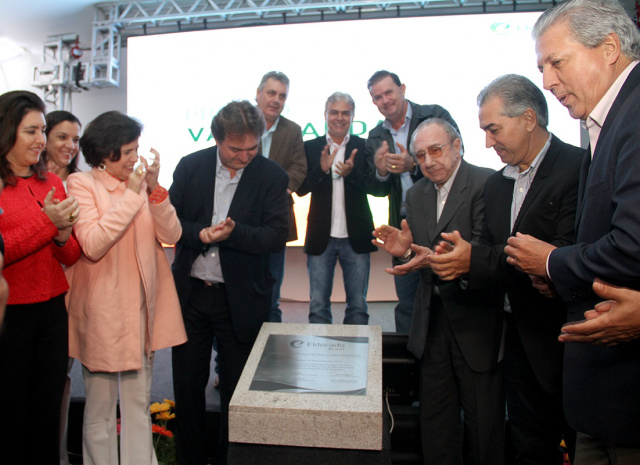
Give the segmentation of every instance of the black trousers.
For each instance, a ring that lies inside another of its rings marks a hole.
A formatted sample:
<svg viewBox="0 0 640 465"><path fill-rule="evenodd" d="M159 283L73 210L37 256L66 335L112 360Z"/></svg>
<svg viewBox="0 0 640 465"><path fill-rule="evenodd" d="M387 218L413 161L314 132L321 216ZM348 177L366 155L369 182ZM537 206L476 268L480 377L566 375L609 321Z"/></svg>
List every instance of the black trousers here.
<svg viewBox="0 0 640 465"><path fill-rule="evenodd" d="M4 325L0 331L0 395L3 419L0 423L0 448L3 463L59 464L60 428L61 403L65 384L68 359L68 321L63 294L48 301L39 303L7 306Z"/></svg>
<svg viewBox="0 0 640 465"><path fill-rule="evenodd" d="M205 435L205 390L210 374L210 366L214 337L217 341L220 388L221 416L220 434L216 464L225 464L228 446L228 405L250 353L253 343L242 343L237 340L233 331L225 285L207 286L196 280L192 280L192 289L187 305L182 310L188 342L172 349L173 382L176 405L176 442L179 465L205 465L207 461L207 442L213 440Z"/></svg>
<svg viewBox="0 0 640 465"><path fill-rule="evenodd" d="M563 465L564 459L560 444L564 437L569 448L573 448L575 443L575 433L568 427L564 418L562 402L562 388L559 382L555 392L549 392L542 387L531 367L524 349L515 323L511 314L507 314L507 327L505 345L505 391L508 415L508 434L516 456L506 462L510 465Z"/></svg>
<svg viewBox="0 0 640 465"><path fill-rule="evenodd" d="M424 465L502 465L504 461L504 400L502 367L501 363L491 371L475 372L468 366L458 345L441 299L434 295L431 300L427 341L421 363L420 420Z"/></svg>

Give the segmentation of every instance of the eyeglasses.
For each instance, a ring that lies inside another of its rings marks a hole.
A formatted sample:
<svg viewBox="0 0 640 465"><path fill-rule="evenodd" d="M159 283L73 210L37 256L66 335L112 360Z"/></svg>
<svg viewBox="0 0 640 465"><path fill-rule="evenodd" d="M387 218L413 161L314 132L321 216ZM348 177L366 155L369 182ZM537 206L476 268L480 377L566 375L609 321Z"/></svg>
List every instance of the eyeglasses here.
<svg viewBox="0 0 640 465"><path fill-rule="evenodd" d="M431 158L439 158L443 153L442 149L453 142L457 139L454 139L443 145L438 144L427 147L426 151L424 150L419 151L413 155L413 157L417 163L421 163L426 159L427 152Z"/></svg>

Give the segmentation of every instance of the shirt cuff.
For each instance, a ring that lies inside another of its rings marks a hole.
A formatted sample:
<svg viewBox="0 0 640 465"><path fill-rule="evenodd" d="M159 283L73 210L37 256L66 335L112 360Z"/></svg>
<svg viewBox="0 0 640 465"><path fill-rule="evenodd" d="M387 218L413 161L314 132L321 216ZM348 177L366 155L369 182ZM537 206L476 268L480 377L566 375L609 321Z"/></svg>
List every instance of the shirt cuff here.
<svg viewBox="0 0 640 465"><path fill-rule="evenodd" d="M390 173L383 177L384 176L379 175L379 174L376 168L375 174L378 181L386 181L389 179L390 175Z"/></svg>
<svg viewBox="0 0 640 465"><path fill-rule="evenodd" d="M157 184L153 191L149 194L148 199L151 204L158 204L163 202L168 196L168 191L164 188L158 184Z"/></svg>
<svg viewBox="0 0 640 465"><path fill-rule="evenodd" d="M553 251L551 251L548 255L546 259L546 265L545 265L547 277L552 281L554 281L553 280L550 275L549 268L549 264L551 253L553 253Z"/></svg>

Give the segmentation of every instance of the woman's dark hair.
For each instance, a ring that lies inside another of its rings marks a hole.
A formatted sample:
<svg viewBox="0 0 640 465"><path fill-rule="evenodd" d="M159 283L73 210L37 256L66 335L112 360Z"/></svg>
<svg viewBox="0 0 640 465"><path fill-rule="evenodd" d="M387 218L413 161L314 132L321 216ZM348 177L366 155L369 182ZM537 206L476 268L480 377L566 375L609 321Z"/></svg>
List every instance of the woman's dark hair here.
<svg viewBox="0 0 640 465"><path fill-rule="evenodd" d="M54 127L63 122L77 123L80 127L82 126L78 118L70 112L64 111L52 111L46 115L46 124L45 135L49 138L50 133ZM78 154L71 161L67 168L68 175L69 174L79 171L78 164ZM43 152L42 157L44 159L45 165L48 160L48 156L45 149Z"/></svg>
<svg viewBox="0 0 640 465"><path fill-rule="evenodd" d="M142 130L142 126L140 122L128 116L117 111L110 111L102 114L97 117L87 125L80 140L80 146L86 161L91 167L98 167L107 158L112 161L118 161L121 157L120 149L124 145L132 142L140 137Z"/></svg>
<svg viewBox="0 0 640 465"><path fill-rule="evenodd" d="M7 185L14 186L16 183L15 175L11 169L10 164L6 157L16 143L17 135L17 130L21 122L28 112L33 111L38 111L45 114L45 104L36 94L26 91L11 91L0 95L0 179ZM30 167L41 181L46 179L46 164L41 156L38 162Z"/></svg>

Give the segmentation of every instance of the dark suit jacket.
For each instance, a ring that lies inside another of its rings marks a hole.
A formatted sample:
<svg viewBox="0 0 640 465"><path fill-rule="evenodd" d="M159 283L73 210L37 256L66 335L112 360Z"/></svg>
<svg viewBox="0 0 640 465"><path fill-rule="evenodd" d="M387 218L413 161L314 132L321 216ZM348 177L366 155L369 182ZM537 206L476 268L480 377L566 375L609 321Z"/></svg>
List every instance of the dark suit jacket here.
<svg viewBox="0 0 640 465"><path fill-rule="evenodd" d="M485 168L476 167L462 160L439 221L436 223L436 206L437 194L433 183L424 177L407 192L407 219L414 238L414 243L431 248L442 240L441 233L458 230L464 239L473 240L479 237L482 229L483 213L484 208L482 194L485 181L495 171ZM466 362L473 371L482 372L491 370L497 363L502 330L502 310L499 299L486 290L468 291L461 289L459 279L449 282L438 282L438 286L447 316ZM417 358L422 358L427 340L429 320L429 311L435 275L428 269L421 269L421 279L416 298L408 344L409 349Z"/></svg>
<svg viewBox="0 0 640 465"><path fill-rule="evenodd" d="M592 161L587 152L581 173L576 229L576 245L558 249L552 252L549 259L549 272L557 290L569 305L568 321L583 320L583 312L599 302L591 288L594 278L599 277L610 283L640 289L640 66L636 66L626 80L612 106L603 125ZM565 349L565 411L570 424L579 431L614 442L640 447L640 339L613 347L602 347L585 344L569 343Z"/></svg>
<svg viewBox="0 0 640 465"><path fill-rule="evenodd" d="M388 144L390 152L395 153L397 148L393 142L393 138L389 130L385 128L381 122L369 132L365 153L371 173L369 190L372 195L383 197L389 195L389 224L397 228L400 228L401 217L400 213L402 200L402 192L401 175L391 173L389 179L383 182L379 181L376 177L376 171L374 159L374 154L384 140ZM457 125L447 110L438 105L420 105L410 102L412 110L412 117L410 121L409 134L405 147L409 150L409 144L411 136L419 124L428 118L440 118L446 120L459 130ZM411 174L414 183L423 178L421 170L417 166Z"/></svg>
<svg viewBox="0 0 640 465"><path fill-rule="evenodd" d="M273 279L269 272L269 258L271 253L281 251L285 246L288 227L287 175L278 165L258 154L245 168L230 206L228 216L235 221L235 227L228 239L218 243L221 266L228 296L232 325L237 338L243 343L254 340L263 322L268 321ZM206 253L210 246L201 242L198 236L202 229L211 225L215 187L217 147L212 147L194 153L183 158L176 167L173 184L170 189L170 199L182 224L182 237L176 245L176 253L172 268L181 306L185 307L191 291L190 271L193 263L199 254Z"/></svg>
<svg viewBox="0 0 640 465"><path fill-rule="evenodd" d="M296 192L302 184L305 178L307 171L306 159L303 145L302 134L300 126L284 117L280 116L276 130L273 134L270 148L269 159L274 161L278 164L285 170L289 177L289 183L288 187L291 192ZM289 231L287 241L297 240L297 231L293 207L293 199L289 198Z"/></svg>
<svg viewBox="0 0 640 465"><path fill-rule="evenodd" d="M304 252L310 255L320 255L325 251L330 237L333 191L332 174L323 172L320 166L321 152L327 144L326 136L322 136L304 143L307 160L308 172L306 180L297 192L299 196L303 196L311 192L311 198L305 242ZM365 140L352 135L347 143L345 151L345 161L349 158L354 148L358 150L355 158L353 171L344 180L345 209L349 242L356 253L368 253L378 250L371 242L374 225L367 197L367 181L370 175L364 153Z"/></svg>
<svg viewBox="0 0 640 465"><path fill-rule="evenodd" d="M557 339L562 325L566 320L566 306L561 298L549 299L543 296L533 287L529 276L518 271L506 262L507 256L504 251L508 238L518 232L530 235L559 247L571 244L573 240L580 164L585 150L566 144L552 135L551 144L537 172L514 224L514 229L510 229L511 205L513 197L514 180L503 177L504 169L488 178L484 191L485 209L484 223L480 244L472 244L469 278L470 289L492 287L503 296L506 291L522 343L531 367L543 388L551 393L559 393L561 387L563 346Z"/></svg>

